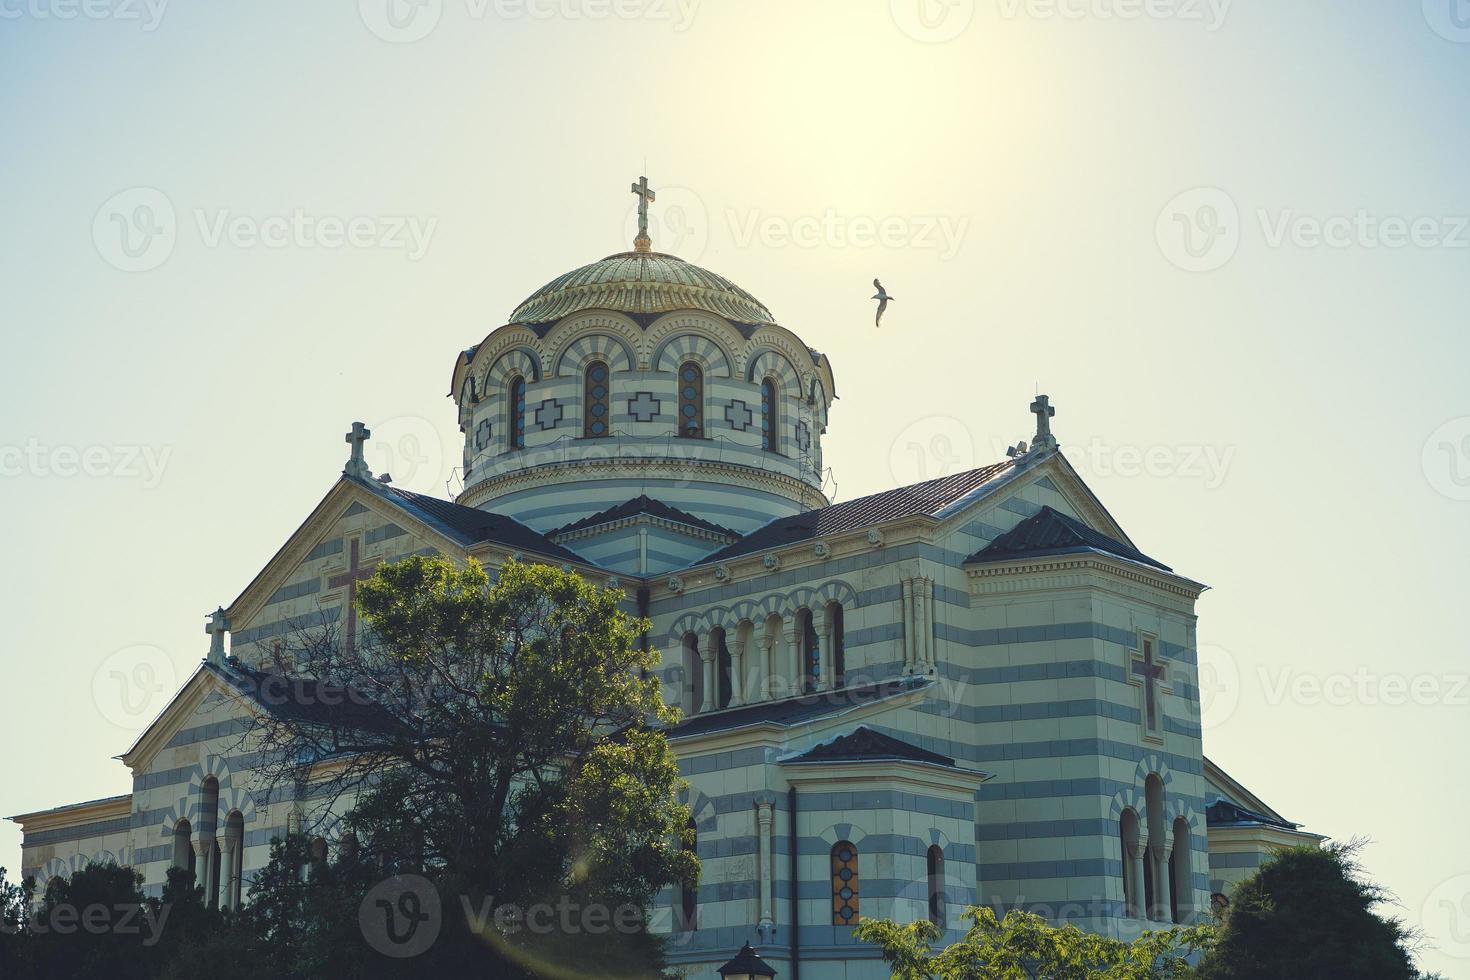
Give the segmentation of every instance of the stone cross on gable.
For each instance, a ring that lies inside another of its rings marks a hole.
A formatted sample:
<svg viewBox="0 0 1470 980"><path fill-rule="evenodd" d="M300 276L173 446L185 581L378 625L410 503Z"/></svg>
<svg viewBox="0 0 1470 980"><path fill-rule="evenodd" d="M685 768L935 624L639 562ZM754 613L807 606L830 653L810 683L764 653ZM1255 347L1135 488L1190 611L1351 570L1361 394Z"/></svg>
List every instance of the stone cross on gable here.
<svg viewBox="0 0 1470 980"><path fill-rule="evenodd" d="M1056 414L1055 408L1050 405L1049 397L1045 395L1038 395L1030 407L1030 411L1037 416L1037 423L1036 432L1031 447L1032 452L1056 448L1057 442L1052 434L1050 421Z"/></svg>
<svg viewBox="0 0 1470 980"><path fill-rule="evenodd" d="M225 657L225 634L229 631L230 626L223 608L219 607L210 617L205 632L211 636L211 641L208 656L208 662L215 664L223 664Z"/></svg>
<svg viewBox="0 0 1470 980"><path fill-rule="evenodd" d="M1141 635L1138 640L1139 648L1137 652L1130 651L1130 683L1142 686L1143 693L1145 728L1148 733L1159 733L1163 711L1159 695L1167 691L1164 682L1166 675L1165 666L1155 658L1156 640Z"/></svg>
<svg viewBox="0 0 1470 980"><path fill-rule="evenodd" d="M364 446L367 440L371 438L371 431L361 422L354 422L350 431L345 435L345 441L351 445L351 456L343 471L345 475L367 480L372 479L372 472L365 462L364 455Z"/></svg>
<svg viewBox="0 0 1470 980"><path fill-rule="evenodd" d="M635 240L635 250L642 252L651 251L651 239L649 235L649 204L656 200L656 192L649 187L647 176L642 176L637 183L632 184L631 192L639 197L638 211L639 217L639 227L638 236Z"/></svg>

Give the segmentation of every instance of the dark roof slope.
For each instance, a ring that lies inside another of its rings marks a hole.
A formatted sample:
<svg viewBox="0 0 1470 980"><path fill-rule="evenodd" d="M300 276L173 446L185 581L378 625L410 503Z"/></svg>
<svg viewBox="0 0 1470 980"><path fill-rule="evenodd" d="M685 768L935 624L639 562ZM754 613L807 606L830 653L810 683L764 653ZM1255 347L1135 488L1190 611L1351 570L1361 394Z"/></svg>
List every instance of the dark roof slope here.
<svg viewBox="0 0 1470 980"><path fill-rule="evenodd" d="M700 528L726 537L739 537L738 533L730 529L713 523L659 501L644 494L612 507L549 532L548 538L574 531L644 514L654 517Z"/></svg>
<svg viewBox="0 0 1470 980"><path fill-rule="evenodd" d="M585 564L585 560L573 552L551 541L544 535L507 516L463 506L444 500L371 481L357 480L359 484L371 488L385 499L466 546L485 541L490 541L512 549L533 552L544 557Z"/></svg>
<svg viewBox="0 0 1470 980"><path fill-rule="evenodd" d="M1223 798L1219 798L1206 806L1207 825L1211 827L1238 826L1267 826L1290 830L1299 830L1299 824L1273 818L1248 809Z"/></svg>
<svg viewBox="0 0 1470 980"><path fill-rule="evenodd" d="M1094 551L1108 554L1168 571L1173 570L1133 548L1049 507L1043 507L1040 512L1020 523L969 558L965 562L986 562Z"/></svg>
<svg viewBox="0 0 1470 980"><path fill-rule="evenodd" d="M955 759L922 749L907 742L882 733L866 726L860 726L853 731L829 742L818 745L788 762L886 761L898 760L928 763L951 767L955 765Z"/></svg>
<svg viewBox="0 0 1470 980"><path fill-rule="evenodd" d="M668 737L700 735L763 723L790 726L918 689L931 683L928 679L915 677L891 680L744 706L740 708L703 713L683 721L667 730Z"/></svg>
<svg viewBox="0 0 1470 980"><path fill-rule="evenodd" d="M858 529L917 515L933 516L1015 466L1015 460L1006 460L996 464L840 503L770 522L744 538L700 562L717 561L824 536Z"/></svg>
<svg viewBox="0 0 1470 980"><path fill-rule="evenodd" d="M258 670L232 658L224 667L205 662L205 668L213 672L244 697L278 718L330 729L390 733L400 728L397 719L380 705L373 702L364 692L349 686L305 676Z"/></svg>

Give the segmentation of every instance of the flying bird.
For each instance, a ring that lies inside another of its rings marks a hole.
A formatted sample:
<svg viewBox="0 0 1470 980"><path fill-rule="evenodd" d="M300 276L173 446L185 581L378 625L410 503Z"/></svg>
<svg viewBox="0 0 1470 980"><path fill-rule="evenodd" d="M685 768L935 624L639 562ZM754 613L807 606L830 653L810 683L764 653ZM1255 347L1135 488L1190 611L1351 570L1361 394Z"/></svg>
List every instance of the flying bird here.
<svg viewBox="0 0 1470 980"><path fill-rule="evenodd" d="M875 327L881 327L881 320L889 302L895 298L887 294L880 280L875 277L874 285L878 292L872 298L879 301L875 321Z"/></svg>

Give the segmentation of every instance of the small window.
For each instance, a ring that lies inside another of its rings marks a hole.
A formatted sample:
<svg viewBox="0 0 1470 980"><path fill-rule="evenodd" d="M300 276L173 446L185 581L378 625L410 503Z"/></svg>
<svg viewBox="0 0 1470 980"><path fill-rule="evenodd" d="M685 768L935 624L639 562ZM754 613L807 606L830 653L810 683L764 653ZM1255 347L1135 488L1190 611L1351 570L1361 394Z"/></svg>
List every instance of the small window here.
<svg viewBox="0 0 1470 980"><path fill-rule="evenodd" d="M763 448L769 452L779 452L779 438L777 391L775 382L771 379L766 379L763 383L761 389L761 427Z"/></svg>
<svg viewBox="0 0 1470 980"><path fill-rule="evenodd" d="M832 923L836 926L856 926L859 918L859 893L858 850L850 841L840 841L831 849Z"/></svg>
<svg viewBox="0 0 1470 980"><path fill-rule="evenodd" d="M509 450L525 449L526 412L526 384L524 378L516 376L509 388L507 428Z"/></svg>
<svg viewBox="0 0 1470 980"><path fill-rule="evenodd" d="M688 878L681 883L680 896L680 904L677 910L676 931L683 932L695 931L697 927L698 907L698 878ZM686 852L697 855L697 826L691 818L686 825L685 841L683 847Z"/></svg>
<svg viewBox="0 0 1470 980"><path fill-rule="evenodd" d="M703 376L701 368L695 362L687 362L680 367L678 397L679 429L678 435L687 438L704 438L704 399Z"/></svg>
<svg viewBox="0 0 1470 980"><path fill-rule="evenodd" d="M820 638L814 626L810 610L801 610L799 614L801 626L803 661L802 689L806 694L818 690L821 680L821 657Z"/></svg>
<svg viewBox="0 0 1470 980"><path fill-rule="evenodd" d="M845 687L845 665L844 614L842 604L834 602L828 605L827 613L830 632L829 642L832 650L832 683L835 688Z"/></svg>
<svg viewBox="0 0 1470 980"><path fill-rule="evenodd" d="M937 845L932 845L927 852L928 900L929 920L936 925L943 927L945 919L947 900L944 884L944 860L942 848Z"/></svg>
<svg viewBox="0 0 1470 980"><path fill-rule="evenodd" d="M584 438L601 438L610 434L610 371L606 363L596 360L588 366L585 373L584 394Z"/></svg>
<svg viewBox="0 0 1470 980"><path fill-rule="evenodd" d="M716 666L716 707L721 709L729 707L733 698L732 673L732 658L727 644L726 631L722 628L716 628L711 635L711 639L715 644Z"/></svg>

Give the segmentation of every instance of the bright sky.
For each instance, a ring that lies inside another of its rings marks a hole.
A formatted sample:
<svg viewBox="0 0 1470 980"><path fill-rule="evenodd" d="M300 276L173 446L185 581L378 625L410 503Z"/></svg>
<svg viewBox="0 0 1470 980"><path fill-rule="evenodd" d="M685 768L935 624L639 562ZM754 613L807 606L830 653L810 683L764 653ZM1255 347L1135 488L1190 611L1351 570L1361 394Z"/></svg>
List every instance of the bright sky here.
<svg viewBox="0 0 1470 980"><path fill-rule="evenodd" d="M0 238L0 501L4 520L1 710L13 744L0 772L0 814L127 791L122 753L157 706L119 704L112 674L150 668L159 688L182 680L206 648L204 614L236 596L335 480L354 418L377 430L368 461L414 488L442 487L459 454L448 381L456 352L477 342L543 281L631 242L631 181L646 169L658 193L656 244L731 277L833 361L839 388L826 451L842 499L990 460L1032 428L1027 406L1038 385L1052 396L1063 448L1141 548L1214 588L1199 603L1208 753L1285 815L1331 837L1372 836L1364 860L1441 947L1425 963L1451 977L1470 977L1470 783L1463 770L1470 716L1465 616L1470 538L1469 215L1470 21L1463 1L1165 0L394 0L169 5L163 0L0 0L0 208L7 230ZM871 325L874 276L896 297L880 331ZM19 832L1 824L0 864L18 865Z"/></svg>

